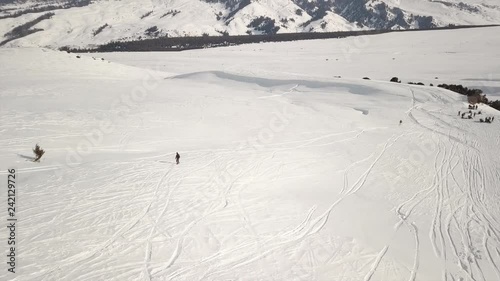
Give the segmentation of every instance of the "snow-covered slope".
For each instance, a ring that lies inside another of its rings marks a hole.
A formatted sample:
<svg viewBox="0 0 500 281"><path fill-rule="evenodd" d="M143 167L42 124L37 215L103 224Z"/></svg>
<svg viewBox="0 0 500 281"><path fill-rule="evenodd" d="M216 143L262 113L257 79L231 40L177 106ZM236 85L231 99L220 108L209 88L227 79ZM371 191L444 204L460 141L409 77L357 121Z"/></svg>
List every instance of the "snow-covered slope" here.
<svg viewBox="0 0 500 281"><path fill-rule="evenodd" d="M314 40L299 42L287 42L243 45L229 48L212 49L175 53L157 53L153 52L135 53L105 53L100 55L108 59L129 65L169 72L188 73L218 69L229 72L237 72L242 75L252 76L254 75L276 77L282 79L315 79L319 78L328 80L339 76L343 78L356 79L367 77L373 80L388 81L394 76L398 77L404 82L422 82L427 85L450 84L461 84L469 87L482 89L488 96L500 96L500 58L498 53L491 51L500 46L500 27L457 30L421 31L405 34L385 34L373 36L364 36L330 40ZM248 58L254 56L263 58L257 62ZM227 60L220 59L221 53Z"/></svg>
<svg viewBox="0 0 500 281"><path fill-rule="evenodd" d="M500 22L500 6L493 0L476 0L465 3L456 0L438 1L416 0L381 1L369 0L352 1L348 0L326 1L279 0L259 1L240 0L234 1L216 0L149 0L145 1L123 0L96 1L78 0L61 0L52 2L34 1L23 1L19 3L0 4L0 42L4 42L6 46L42 46L47 47L76 46L82 47L106 43L111 41L149 38L163 36L177 36L194 35L249 34L297 32L317 32L365 29L394 29L423 28L453 24L467 25L484 24L496 24ZM55 13L52 17L39 22L30 29L39 29L39 31L9 42L13 37L8 34L13 29L49 12ZM67 9L57 9L64 4ZM22 14L12 18L17 13Z"/></svg>
<svg viewBox="0 0 500 281"><path fill-rule="evenodd" d="M500 278L500 183L498 149L500 142L500 119L488 124L457 118L457 111L466 111L465 97L436 87L389 83L385 73L400 71L403 78L427 79L438 72L442 82L493 77L480 82L493 87L499 73L498 28L485 29L403 33L332 40L261 44L174 53L99 54L95 58L42 49L0 48L0 180L6 185L8 169L16 169L17 274L9 273L3 260L0 280L398 280L496 280ZM353 55L349 61L338 50L344 46L357 46L364 65ZM38 142L46 152L40 163L30 162L31 148ZM481 116L500 118L499 112L480 104ZM5 226L0 232L0 244L8 245ZM462 37L477 40L477 44L460 44ZM7 209L6 191L1 193L0 204ZM392 64L392 56L406 63L403 67ZM173 164L176 150L181 154L180 165ZM7 211L0 212L0 220L6 223ZM385 80L361 80L366 75ZM424 49L422 38L432 38ZM370 45L371 54L358 43ZM439 40L449 42L445 48Z"/></svg>

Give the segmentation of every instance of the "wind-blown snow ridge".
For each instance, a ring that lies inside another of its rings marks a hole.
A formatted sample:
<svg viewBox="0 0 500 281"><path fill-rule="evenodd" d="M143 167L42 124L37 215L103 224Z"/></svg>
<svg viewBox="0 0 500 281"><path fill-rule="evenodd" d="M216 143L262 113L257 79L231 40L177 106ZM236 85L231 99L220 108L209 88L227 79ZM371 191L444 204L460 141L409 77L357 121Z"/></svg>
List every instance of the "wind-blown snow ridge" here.
<svg viewBox="0 0 500 281"><path fill-rule="evenodd" d="M351 83L340 80L337 82L331 82L315 80L291 79L271 79L253 76L246 76L220 71L206 71L200 72L183 74L170 77L170 79L189 79L198 81L218 79L219 80L227 80L245 84L254 84L266 88L291 85L298 85L310 88L327 88L340 87L348 85L351 86L350 92L356 94L365 95L368 91L374 89L367 86L360 85L356 85L356 87Z"/></svg>

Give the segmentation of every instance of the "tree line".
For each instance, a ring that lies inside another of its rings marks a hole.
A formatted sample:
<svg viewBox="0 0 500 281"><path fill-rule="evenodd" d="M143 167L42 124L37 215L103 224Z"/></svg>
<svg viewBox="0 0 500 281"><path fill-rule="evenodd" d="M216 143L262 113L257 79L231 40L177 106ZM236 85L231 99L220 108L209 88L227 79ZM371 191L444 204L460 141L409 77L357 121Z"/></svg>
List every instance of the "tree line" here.
<svg viewBox="0 0 500 281"><path fill-rule="evenodd" d="M483 103L488 105L493 108L500 111L500 101L498 100L494 101L490 101L486 96L481 89L470 89L462 85L458 85L450 84L452 85L445 84L441 84L437 86L451 91L464 95L468 97L468 102L473 104L478 103Z"/></svg>
<svg viewBox="0 0 500 281"><path fill-rule="evenodd" d="M236 45L253 43L268 42L280 42L304 40L323 39L340 38L352 36L372 35L393 32L406 32L399 30L364 30L362 31L319 32L266 34L258 35L230 35L224 34L224 36L197 36L171 37L165 36L156 38L127 41L115 41L92 48L75 48L64 46L60 50L72 52L107 52L162 51L177 51ZM498 26L496 25L482 25L480 26L453 26L432 28L432 30L467 28ZM413 31L430 30L428 29L420 29L416 30L405 30L408 31ZM266 27L271 26L263 21L259 25L263 23Z"/></svg>
<svg viewBox="0 0 500 281"><path fill-rule="evenodd" d="M33 7L25 9L15 12L11 14L3 15L0 16L0 19L11 18L15 18L25 14L34 13L38 13L55 10L60 9L67 9L75 7L82 7L87 6L91 4L91 0L72 0L64 4L56 5L49 5L37 7Z"/></svg>
<svg viewBox="0 0 500 281"><path fill-rule="evenodd" d="M14 28L11 31L7 32L4 36L4 37L8 38L1 42L0 41L0 46L2 46L9 42L26 36L36 32L42 31L44 30L39 28L31 29L31 28L40 22L44 20L49 19L53 16L54 16L54 13L50 12L42 15L32 20Z"/></svg>

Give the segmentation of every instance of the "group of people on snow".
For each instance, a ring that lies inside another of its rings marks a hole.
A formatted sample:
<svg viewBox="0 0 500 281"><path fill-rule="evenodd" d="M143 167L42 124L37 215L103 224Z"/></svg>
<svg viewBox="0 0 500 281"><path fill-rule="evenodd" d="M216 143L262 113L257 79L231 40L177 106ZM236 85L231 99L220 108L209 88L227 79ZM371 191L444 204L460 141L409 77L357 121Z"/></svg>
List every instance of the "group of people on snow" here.
<svg viewBox="0 0 500 281"><path fill-rule="evenodd" d="M473 112L473 110L478 110L478 105L473 105L469 104L468 107L469 111L465 111L465 112L458 111L458 116L461 116L462 119L472 119L478 115L482 115L482 114L481 110L477 111L478 112ZM494 118L495 117L487 117L484 119L480 118L480 120L479 120L481 123L486 122L484 123L489 123L493 122Z"/></svg>
<svg viewBox="0 0 500 281"><path fill-rule="evenodd" d="M469 112L465 112L461 113L461 111L458 112L458 116L461 116L462 119L471 119L476 116L477 113L479 115L483 113L480 111L476 112L472 112L472 110L467 111Z"/></svg>
<svg viewBox="0 0 500 281"><path fill-rule="evenodd" d="M494 117L486 117L485 120L481 119L480 120L481 123L485 122L487 123L491 123L494 119Z"/></svg>

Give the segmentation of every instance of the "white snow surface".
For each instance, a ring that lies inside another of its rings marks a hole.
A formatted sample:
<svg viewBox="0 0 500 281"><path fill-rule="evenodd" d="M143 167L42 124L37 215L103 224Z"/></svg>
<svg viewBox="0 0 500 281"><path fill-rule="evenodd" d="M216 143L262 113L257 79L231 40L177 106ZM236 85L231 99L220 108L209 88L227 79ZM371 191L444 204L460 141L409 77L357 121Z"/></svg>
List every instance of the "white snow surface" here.
<svg viewBox="0 0 500 281"><path fill-rule="evenodd" d="M465 82L489 88L492 96L498 92L500 57L498 27L464 30L397 33L366 37L250 45L170 53L122 53L81 55L42 49L0 48L0 181L3 185L0 195L0 221L7 222L7 169L16 169L17 274L8 273L3 259L0 280L428 280L500 280L500 198L499 119L490 124L479 123L479 118L492 117L500 119L500 112L480 104L481 114L472 120L460 119L456 112L468 110L465 97L440 88L386 82L395 75L404 81L443 83ZM47 151L38 164L30 161L35 143ZM6 227L2 227L0 245L8 245ZM179 166L174 163L175 151L181 154Z"/></svg>

